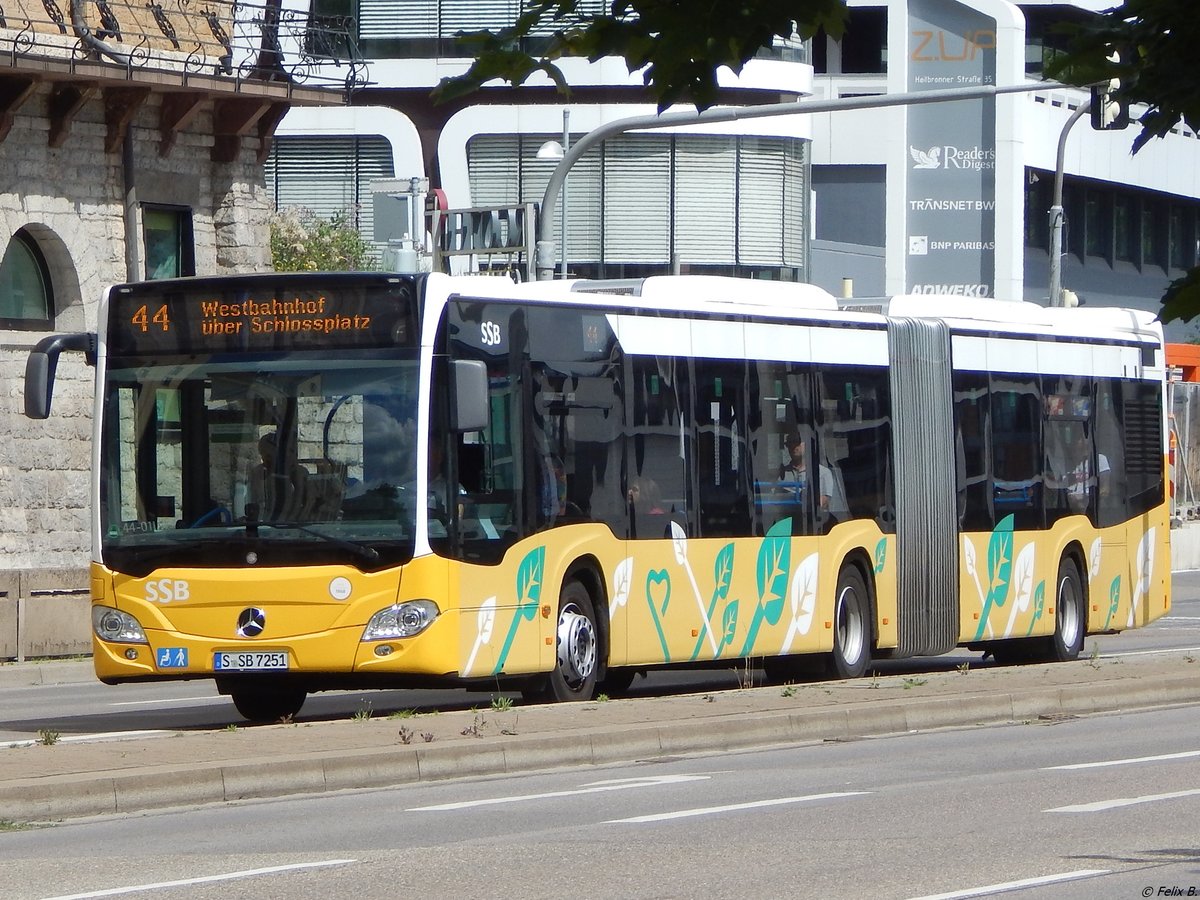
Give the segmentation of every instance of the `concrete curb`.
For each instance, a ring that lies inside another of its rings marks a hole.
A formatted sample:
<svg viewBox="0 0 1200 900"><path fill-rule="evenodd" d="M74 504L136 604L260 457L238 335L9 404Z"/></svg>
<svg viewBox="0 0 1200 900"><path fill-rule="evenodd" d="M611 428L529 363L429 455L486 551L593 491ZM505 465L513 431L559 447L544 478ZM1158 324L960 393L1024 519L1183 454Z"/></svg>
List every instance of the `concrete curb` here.
<svg viewBox="0 0 1200 900"><path fill-rule="evenodd" d="M81 660L8 663L0 664L0 688L16 688L42 685L92 683L96 681L95 671L91 658Z"/></svg>
<svg viewBox="0 0 1200 900"><path fill-rule="evenodd" d="M1191 673L1159 675L1093 684L1060 684L1026 688L1019 692L982 692L942 697L860 700L816 708L746 712L615 727L596 727L530 736L499 736L445 745L393 746L260 757L256 759L19 779L0 785L0 819L24 822L131 813L176 807L357 789L379 789L422 781L609 764L687 754L701 754L952 727L1034 721L1046 717L1081 715L1200 702L1200 679Z"/></svg>

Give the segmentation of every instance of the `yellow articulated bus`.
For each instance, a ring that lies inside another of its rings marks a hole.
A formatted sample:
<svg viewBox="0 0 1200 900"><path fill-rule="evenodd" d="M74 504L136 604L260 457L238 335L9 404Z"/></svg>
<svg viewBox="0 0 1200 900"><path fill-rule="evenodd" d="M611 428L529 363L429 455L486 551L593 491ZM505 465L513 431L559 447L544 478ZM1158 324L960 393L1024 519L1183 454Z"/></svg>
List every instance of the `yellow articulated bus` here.
<svg viewBox="0 0 1200 900"><path fill-rule="evenodd" d="M1162 333L1148 315L1124 310L1064 310L952 297L901 297L850 310L816 287L699 276L516 285L499 278L353 273L197 278L113 286L103 300L98 334L53 336L40 343L27 364L26 414L48 416L58 354L82 349L96 365L92 584L95 670L103 682L212 678L246 718L269 721L298 712L309 692L341 688L464 685L565 701L620 691L648 668L761 660L770 675L786 679L815 661L840 678L862 675L873 658L936 655L964 645L1007 659L1073 660L1087 635L1143 626L1170 608Z"/></svg>

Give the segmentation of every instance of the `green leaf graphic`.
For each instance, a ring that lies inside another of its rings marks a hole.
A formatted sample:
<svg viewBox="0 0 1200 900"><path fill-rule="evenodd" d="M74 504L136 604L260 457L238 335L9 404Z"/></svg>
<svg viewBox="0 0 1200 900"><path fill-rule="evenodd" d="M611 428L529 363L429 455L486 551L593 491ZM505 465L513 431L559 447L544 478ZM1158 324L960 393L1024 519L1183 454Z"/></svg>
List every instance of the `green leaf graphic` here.
<svg viewBox="0 0 1200 900"><path fill-rule="evenodd" d="M1012 533L1014 517L1011 513L997 524L990 538L988 551L989 589L985 599L975 640L981 640L986 630L992 606L1002 607L1007 599L1011 574L1013 537Z"/></svg>
<svg viewBox="0 0 1200 900"><path fill-rule="evenodd" d="M734 557L734 543L729 543L719 551L714 563L714 590L707 611L708 621L712 623L718 602L727 597L732 580ZM690 658L696 661L706 640L703 631L698 638L696 645ZM724 637L723 643L718 646L718 651L733 638L729 637L727 641Z"/></svg>
<svg viewBox="0 0 1200 900"><path fill-rule="evenodd" d="M874 573L881 574L885 566L887 550L887 538L881 538L877 543L874 554Z"/></svg>
<svg viewBox="0 0 1200 900"><path fill-rule="evenodd" d="M648 571L645 584L645 598L655 625L662 650L664 662L670 662L670 654L664 631L660 617L659 608L652 589L654 585L665 584L665 595L662 602L662 610L664 614L668 605L671 591L670 574L664 569Z"/></svg>
<svg viewBox="0 0 1200 900"><path fill-rule="evenodd" d="M734 543L729 543L719 551L714 564L714 577L715 585L713 599L723 599L727 596L732 579L734 556Z"/></svg>
<svg viewBox="0 0 1200 900"><path fill-rule="evenodd" d="M522 621L532 621L535 617L540 598L544 574L545 556L545 545L534 548L528 553L519 565L516 577L516 586L517 606L507 634L496 663L493 674L502 672L518 629Z"/></svg>
<svg viewBox="0 0 1200 900"><path fill-rule="evenodd" d="M671 594L671 582L669 574L665 569L648 571L646 583L647 597L651 602L652 606L656 606L661 615L665 615L668 607ZM661 585L665 586L660 604L655 604L652 596L651 585Z"/></svg>
<svg viewBox="0 0 1200 900"><path fill-rule="evenodd" d="M539 546L526 555L519 567L517 575L517 586L518 602L527 619L533 619L533 610L539 602L544 571L545 555L545 546Z"/></svg>
<svg viewBox="0 0 1200 900"><path fill-rule="evenodd" d="M767 532L760 546L757 563L757 584L761 605L771 625L777 624L785 603L790 564L791 520L786 519L772 526Z"/></svg>
<svg viewBox="0 0 1200 900"><path fill-rule="evenodd" d="M792 521L788 518L776 523L767 532L761 543L758 555L756 571L759 600L749 627L747 637L741 655L750 656L763 618L771 625L777 624L785 606L790 565L790 556Z"/></svg>
<svg viewBox="0 0 1200 900"><path fill-rule="evenodd" d="M1111 583L1110 588L1110 604L1105 622L1105 629L1109 628L1109 624L1116 613L1119 605L1120 595L1120 575L1118 574Z"/></svg>
<svg viewBox="0 0 1200 900"><path fill-rule="evenodd" d="M1026 636L1031 635L1036 624L1042 616L1044 611L1045 585L1044 579L1036 586L1033 596L1034 612Z"/></svg>
<svg viewBox="0 0 1200 900"><path fill-rule="evenodd" d="M734 639L737 625L738 601L734 600L727 604L724 610L722 618L723 632L721 642L722 649L726 646L731 646Z"/></svg>

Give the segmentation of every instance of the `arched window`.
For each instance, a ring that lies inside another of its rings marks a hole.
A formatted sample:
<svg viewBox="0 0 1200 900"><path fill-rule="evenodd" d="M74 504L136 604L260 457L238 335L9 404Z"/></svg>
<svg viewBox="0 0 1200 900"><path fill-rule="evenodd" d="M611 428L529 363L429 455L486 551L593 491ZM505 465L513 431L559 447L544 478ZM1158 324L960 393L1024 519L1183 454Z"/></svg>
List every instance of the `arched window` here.
<svg viewBox="0 0 1200 900"><path fill-rule="evenodd" d="M47 264L35 241L22 229L17 232L8 243L0 267L0 328L26 330L46 330L52 327L54 313L52 289Z"/></svg>

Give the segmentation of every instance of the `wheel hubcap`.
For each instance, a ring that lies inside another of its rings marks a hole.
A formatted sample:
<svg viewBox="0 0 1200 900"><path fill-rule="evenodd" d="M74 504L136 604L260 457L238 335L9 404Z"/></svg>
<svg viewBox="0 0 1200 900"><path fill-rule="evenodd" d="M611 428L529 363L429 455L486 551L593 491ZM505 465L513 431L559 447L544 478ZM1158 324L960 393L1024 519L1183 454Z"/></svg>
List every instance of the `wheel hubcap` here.
<svg viewBox="0 0 1200 900"><path fill-rule="evenodd" d="M572 604L563 609L558 620L557 635L557 654L559 670L569 686L575 688L582 684L594 671L597 653L597 643L595 629L589 618L579 612L578 608Z"/></svg>
<svg viewBox="0 0 1200 900"><path fill-rule="evenodd" d="M1079 636L1080 624L1078 598L1073 581L1069 578L1064 578L1059 586L1058 611L1060 635L1064 646L1068 648L1073 647Z"/></svg>
<svg viewBox="0 0 1200 900"><path fill-rule="evenodd" d="M836 618L837 638L844 660L849 664L854 664L861 656L864 646L864 638L860 608L856 600L856 594L852 588L846 586L838 596Z"/></svg>

